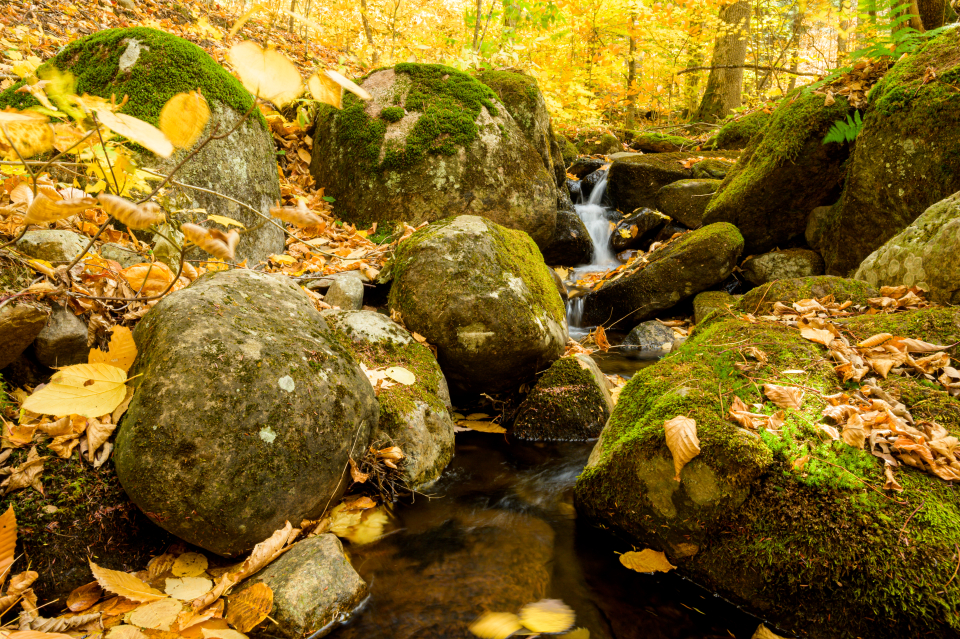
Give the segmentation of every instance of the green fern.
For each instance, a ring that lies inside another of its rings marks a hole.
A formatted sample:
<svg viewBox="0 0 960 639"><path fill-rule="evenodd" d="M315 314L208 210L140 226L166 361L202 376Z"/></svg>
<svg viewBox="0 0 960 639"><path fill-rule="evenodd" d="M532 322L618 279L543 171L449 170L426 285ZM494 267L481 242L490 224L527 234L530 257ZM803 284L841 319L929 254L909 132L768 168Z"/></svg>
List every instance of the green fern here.
<svg viewBox="0 0 960 639"><path fill-rule="evenodd" d="M848 115L846 120L839 120L834 123L823 140L823 144L834 142L841 143L848 142L853 142L857 137L863 127L863 122L859 111L855 111L853 115Z"/></svg>

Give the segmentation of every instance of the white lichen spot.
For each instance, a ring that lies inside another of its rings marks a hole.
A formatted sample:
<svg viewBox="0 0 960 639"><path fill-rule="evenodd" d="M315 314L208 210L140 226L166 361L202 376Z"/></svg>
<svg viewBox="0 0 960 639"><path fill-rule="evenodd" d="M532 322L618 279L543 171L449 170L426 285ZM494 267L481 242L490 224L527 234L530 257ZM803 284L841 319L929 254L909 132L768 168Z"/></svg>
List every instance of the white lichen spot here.
<svg viewBox="0 0 960 639"><path fill-rule="evenodd" d="M259 431L259 435L262 440L267 443L273 443L277 436L277 433L268 426Z"/></svg>
<svg viewBox="0 0 960 639"><path fill-rule="evenodd" d="M292 393L295 389L295 384L293 378L288 375L279 379L278 384L281 389Z"/></svg>
<svg viewBox="0 0 960 639"><path fill-rule="evenodd" d="M135 39L131 38L126 40L127 47L118 60L118 66L121 71L125 72L133 66L138 60L142 50L150 50L146 47L141 47L141 43Z"/></svg>

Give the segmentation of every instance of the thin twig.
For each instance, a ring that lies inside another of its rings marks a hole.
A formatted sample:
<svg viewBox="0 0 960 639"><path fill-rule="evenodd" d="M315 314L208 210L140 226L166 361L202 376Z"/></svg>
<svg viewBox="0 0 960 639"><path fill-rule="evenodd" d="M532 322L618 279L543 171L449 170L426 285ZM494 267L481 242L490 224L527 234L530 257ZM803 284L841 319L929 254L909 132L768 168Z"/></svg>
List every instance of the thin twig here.
<svg viewBox="0 0 960 639"><path fill-rule="evenodd" d="M924 505L926 501L923 501L908 517L905 522L898 535L897 543L899 544L902 536L909 522L913 517Z"/></svg>

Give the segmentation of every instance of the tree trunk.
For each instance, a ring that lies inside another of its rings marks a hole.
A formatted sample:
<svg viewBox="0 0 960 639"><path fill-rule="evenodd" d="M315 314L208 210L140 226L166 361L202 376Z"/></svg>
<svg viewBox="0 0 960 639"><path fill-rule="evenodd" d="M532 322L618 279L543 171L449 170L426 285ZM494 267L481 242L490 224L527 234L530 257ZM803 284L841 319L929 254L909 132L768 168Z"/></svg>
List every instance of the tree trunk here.
<svg viewBox="0 0 960 639"><path fill-rule="evenodd" d="M479 45L480 26L482 9L482 0L476 0L476 10L475 23L472 47L476 51Z"/></svg>
<svg viewBox="0 0 960 639"><path fill-rule="evenodd" d="M790 70L795 74L798 70L799 58L799 54L803 29L804 13L798 5L794 18L793 25L793 33L792 38L794 46L791 56ZM797 75L791 75L788 90L788 92L793 90L796 85Z"/></svg>
<svg viewBox="0 0 960 639"><path fill-rule="evenodd" d="M631 14L630 19L629 43L627 67L628 72L626 85L627 95L627 107L625 121L625 129L632 130L635 126L636 100L636 94L634 87L636 80L636 41L634 35L634 30L636 27L636 15Z"/></svg>
<svg viewBox="0 0 960 639"><path fill-rule="evenodd" d="M894 8L891 12L891 16L893 20L909 14L910 19L892 24L891 29L894 34L905 28L910 27L921 33L924 32L924 27L920 19L920 12L917 0L900 0L895 3Z"/></svg>
<svg viewBox="0 0 960 639"><path fill-rule="evenodd" d="M935 29L944 25L946 16L946 0L918 0L918 12L924 29L929 30Z"/></svg>
<svg viewBox="0 0 960 639"><path fill-rule="evenodd" d="M378 64L379 56L373 39L372 32L367 16L367 7L366 0L360 0L362 24L366 38L372 50L372 65L375 66Z"/></svg>
<svg viewBox="0 0 960 639"><path fill-rule="evenodd" d="M720 27L713 53L711 66L734 65L741 65L745 62L750 18L750 0L738 0L722 6L720 13ZM714 122L722 118L741 105L741 96L743 77L743 67L738 68L714 69L710 72L703 98L693 119L695 121Z"/></svg>
<svg viewBox="0 0 960 639"><path fill-rule="evenodd" d="M840 62L846 53L847 44L846 31L849 27L849 22L846 18L844 13L845 7L845 0L839 0L838 14L840 18L837 39L837 55L834 67L835 66L840 66Z"/></svg>
<svg viewBox="0 0 960 639"><path fill-rule="evenodd" d="M288 31L292 33L294 29L294 19L292 15L290 15L288 23ZM289 10L292 13L296 11L297 0L291 0Z"/></svg>

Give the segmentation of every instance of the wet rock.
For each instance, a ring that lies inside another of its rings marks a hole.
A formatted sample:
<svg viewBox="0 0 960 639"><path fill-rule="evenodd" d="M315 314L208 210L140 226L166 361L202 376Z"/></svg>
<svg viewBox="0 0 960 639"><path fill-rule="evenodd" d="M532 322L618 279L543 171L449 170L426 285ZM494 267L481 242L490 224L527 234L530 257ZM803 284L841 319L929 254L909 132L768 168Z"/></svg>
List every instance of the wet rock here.
<svg viewBox="0 0 960 639"><path fill-rule="evenodd" d="M580 184L581 201L585 202L589 199L594 190L595 187L607 177L607 171L603 170L598 170L590 173L581 179Z"/></svg>
<svg viewBox="0 0 960 639"><path fill-rule="evenodd" d="M747 259L741 266L744 278L755 286L775 280L822 275L824 268L823 260L817 252L806 249L788 249L780 251L775 251Z"/></svg>
<svg viewBox="0 0 960 639"><path fill-rule="evenodd" d="M712 195L720 185L721 181L716 179L684 179L664 186L657 192L657 204L660 211L689 228L694 229L702 227L706 209Z"/></svg>
<svg viewBox="0 0 960 639"><path fill-rule="evenodd" d="M400 244L395 255L391 274L394 280L389 297L390 310L400 313L407 328L420 334L437 347L440 366L452 385L469 392L496 392L514 388L544 369L562 354L567 338L565 311L551 275L538 250L524 233L507 229L477 216L460 216L429 225Z"/></svg>
<svg viewBox="0 0 960 639"><path fill-rule="evenodd" d="M835 121L843 119L850 109L845 98L839 96L833 106L825 107L823 96L800 92L781 103L760 135L756 136L710 200L703 220L704 224L723 221L735 224L744 236L746 252L755 254L768 251L804 233L809 212L814 208L834 200L844 175L843 165L850 152L845 144L823 144L823 139Z"/></svg>
<svg viewBox="0 0 960 639"><path fill-rule="evenodd" d="M143 260L136 251L117 244L107 243L101 247L100 252L101 257L110 260L118 262L122 268L126 268L135 264L139 263ZM178 257L177 262L180 262Z"/></svg>
<svg viewBox="0 0 960 639"><path fill-rule="evenodd" d="M580 157L569 168L568 173L579 179L583 178L589 174L598 170L607 164L607 161L593 158Z"/></svg>
<svg viewBox="0 0 960 639"><path fill-rule="evenodd" d="M684 164L692 159L705 156L724 157L715 153L694 153L679 152L641 155L619 159L613 162L609 170L608 193L614 206L621 210L633 210L640 207L657 208L657 192L663 187L679 180L694 178L692 168L686 168Z"/></svg>
<svg viewBox="0 0 960 639"><path fill-rule="evenodd" d="M617 253L630 249L646 247L671 219L658 211L647 208L640 208L629 215L618 221L610 239L613 250Z"/></svg>
<svg viewBox="0 0 960 639"><path fill-rule="evenodd" d="M654 238L654 243L659 242L667 242L676 235L686 233L689 229L683 225L671 220L660 230Z"/></svg>
<svg viewBox="0 0 960 639"><path fill-rule="evenodd" d="M46 305L34 302L9 303L0 310L0 370L13 362L20 356L42 331L47 323L51 313L50 308Z"/></svg>
<svg viewBox="0 0 960 639"><path fill-rule="evenodd" d="M555 236L549 244L542 249L543 260L549 265L570 267L590 263L592 259L594 250L592 240L587 229L582 220L575 212L567 211L558 211Z"/></svg>
<svg viewBox="0 0 960 639"><path fill-rule="evenodd" d="M673 330L654 320L643 322L633 328L624 340L620 348L620 352L631 357L646 359L658 358L670 352L675 338Z"/></svg>
<svg viewBox="0 0 960 639"><path fill-rule="evenodd" d="M454 445L454 424L450 416L450 397L446 381L431 351L413 339L409 333L387 317L376 311L323 311L323 317L357 358L370 369L398 366L409 370L416 377L412 386L398 383L377 393L380 410L378 425L371 435L371 441L377 448L398 445L406 456L403 477L412 490L437 479L452 457Z"/></svg>
<svg viewBox="0 0 960 639"><path fill-rule="evenodd" d="M325 636L352 613L367 595L367 584L356 572L345 555L341 542L333 534L327 533L300 541L265 568L233 589L235 596L256 583L265 583L273 592L273 607L269 617L277 623L266 622L249 634L255 637L283 637L289 639Z"/></svg>
<svg viewBox="0 0 960 639"><path fill-rule="evenodd" d="M518 408L512 432L519 439L542 441L578 441L597 437L605 424L613 405L605 379L594 361L587 354L560 358L548 369Z"/></svg>
<svg viewBox="0 0 960 639"><path fill-rule="evenodd" d="M557 211L564 211L575 212L575 206L571 196L571 193L567 184L568 181L566 180L560 184L557 189Z"/></svg>
<svg viewBox="0 0 960 639"><path fill-rule="evenodd" d="M900 59L871 90L870 108L865 112L862 129L857 137L842 197L830 216L819 247L829 274L847 275L856 270L863 260L913 222L930 206L960 190L960 112L960 91L941 91L939 86L923 81L928 69L935 69L939 77L955 77L960 69L960 60L955 55L960 45L960 31L952 27L935 37L915 55Z"/></svg>
<svg viewBox="0 0 960 639"><path fill-rule="evenodd" d="M181 92L201 89L210 106L211 117L200 139L214 131L229 131L253 104L252 97L232 75L199 47L186 40L155 29L137 27L103 30L70 43L47 64L73 73L84 92L104 98L130 96L123 112L156 125L161 109L169 98ZM183 166L179 165L193 149L179 150L163 160L150 153L140 153L138 164L166 175L175 167L179 167L177 181L227 195L254 208L267 215L280 196L272 136L263 117L256 110L231 136L207 144ZM253 264L271 254L283 252L284 234L273 224L257 225L262 219L239 204L210 193L170 185L166 207L170 210L203 209L203 213L177 213L179 221L201 222L211 214L226 216L245 224L250 231L241 235L236 260L249 259ZM31 99L10 90L0 95L0 109L16 100Z"/></svg>
<svg viewBox="0 0 960 639"><path fill-rule="evenodd" d="M572 201L579 203L582 200L581 195L581 187L580 182L568 179L566 183Z"/></svg>
<svg viewBox="0 0 960 639"><path fill-rule="evenodd" d="M759 315L770 315L774 303L778 301L788 305L802 299L821 298L831 294L838 303L850 300L856 305L866 305L868 299L879 295L878 290L865 282L852 279L825 275L777 280L755 288L745 294L739 302L739 307L743 312Z"/></svg>
<svg viewBox="0 0 960 639"><path fill-rule="evenodd" d="M373 389L351 353L340 345L306 295L291 280L243 269L204 274L193 285L164 297L137 325L134 334L139 353L130 375L139 375L134 397L120 425L115 454L118 475L128 495L150 518L183 540L228 557L244 552L289 521L317 516L341 486L342 471L354 446L365 447L377 422L378 409Z"/></svg>
<svg viewBox="0 0 960 639"><path fill-rule="evenodd" d="M727 160L719 158L709 158L693 164L692 171L694 179L724 179L736 163L736 160Z"/></svg>
<svg viewBox="0 0 960 639"><path fill-rule="evenodd" d="M836 204L816 207L810 213L807 219L807 225L805 231L805 238L808 245L814 249L819 251L823 234L827 232L831 216L831 211Z"/></svg>
<svg viewBox="0 0 960 639"><path fill-rule="evenodd" d="M556 178L545 166L543 157L529 141L493 90L465 73L444 65L405 63L375 71L363 80L362 85L374 98L363 102L351 94L344 97L343 110L322 107L318 114L310 173L335 197L346 222L365 224L403 219L412 225L447 218L451 211L486 217L506 227L526 231L541 247L553 237L556 215ZM357 139L365 140L358 154Z"/></svg>
<svg viewBox="0 0 960 639"><path fill-rule="evenodd" d="M551 273L553 277L553 279L561 298L564 303L568 300L569 296L569 292L563 280L560 276L555 269L551 269Z"/></svg>
<svg viewBox="0 0 960 639"><path fill-rule="evenodd" d="M27 232L16 244L17 249L30 257L47 261L55 264L59 263L70 262L82 253L88 241L78 234L69 231L53 230L36 230Z"/></svg>
<svg viewBox="0 0 960 639"><path fill-rule="evenodd" d="M35 346L35 353L38 361L44 365L53 368L73 365L87 362L89 354L88 340L88 330L86 324L67 307L54 305L48 322L36 337Z"/></svg>
<svg viewBox="0 0 960 639"><path fill-rule="evenodd" d="M941 304L960 304L960 262L957 258L960 254L960 193L956 193L930 207L909 226L867 257L856 272L855 279L864 280L872 286L894 286L899 285L916 286L928 292L928 299Z"/></svg>
<svg viewBox="0 0 960 639"><path fill-rule="evenodd" d="M735 307L739 298L724 291L705 291L696 295L693 302L694 308L694 323L699 324L714 310L722 310Z"/></svg>
<svg viewBox="0 0 960 639"><path fill-rule="evenodd" d="M364 287L362 281L357 277L351 277L339 277L334 280L329 287L324 297L324 301L334 307L344 310L359 310L363 307Z"/></svg>
<svg viewBox="0 0 960 639"><path fill-rule="evenodd" d="M587 325L596 325L614 318L637 322L652 318L658 311L672 307L681 301L725 279L735 267L743 246L743 240L736 228L729 224L721 223L707 226L687 234L649 254L646 266L587 294L584 298L583 322Z"/></svg>

